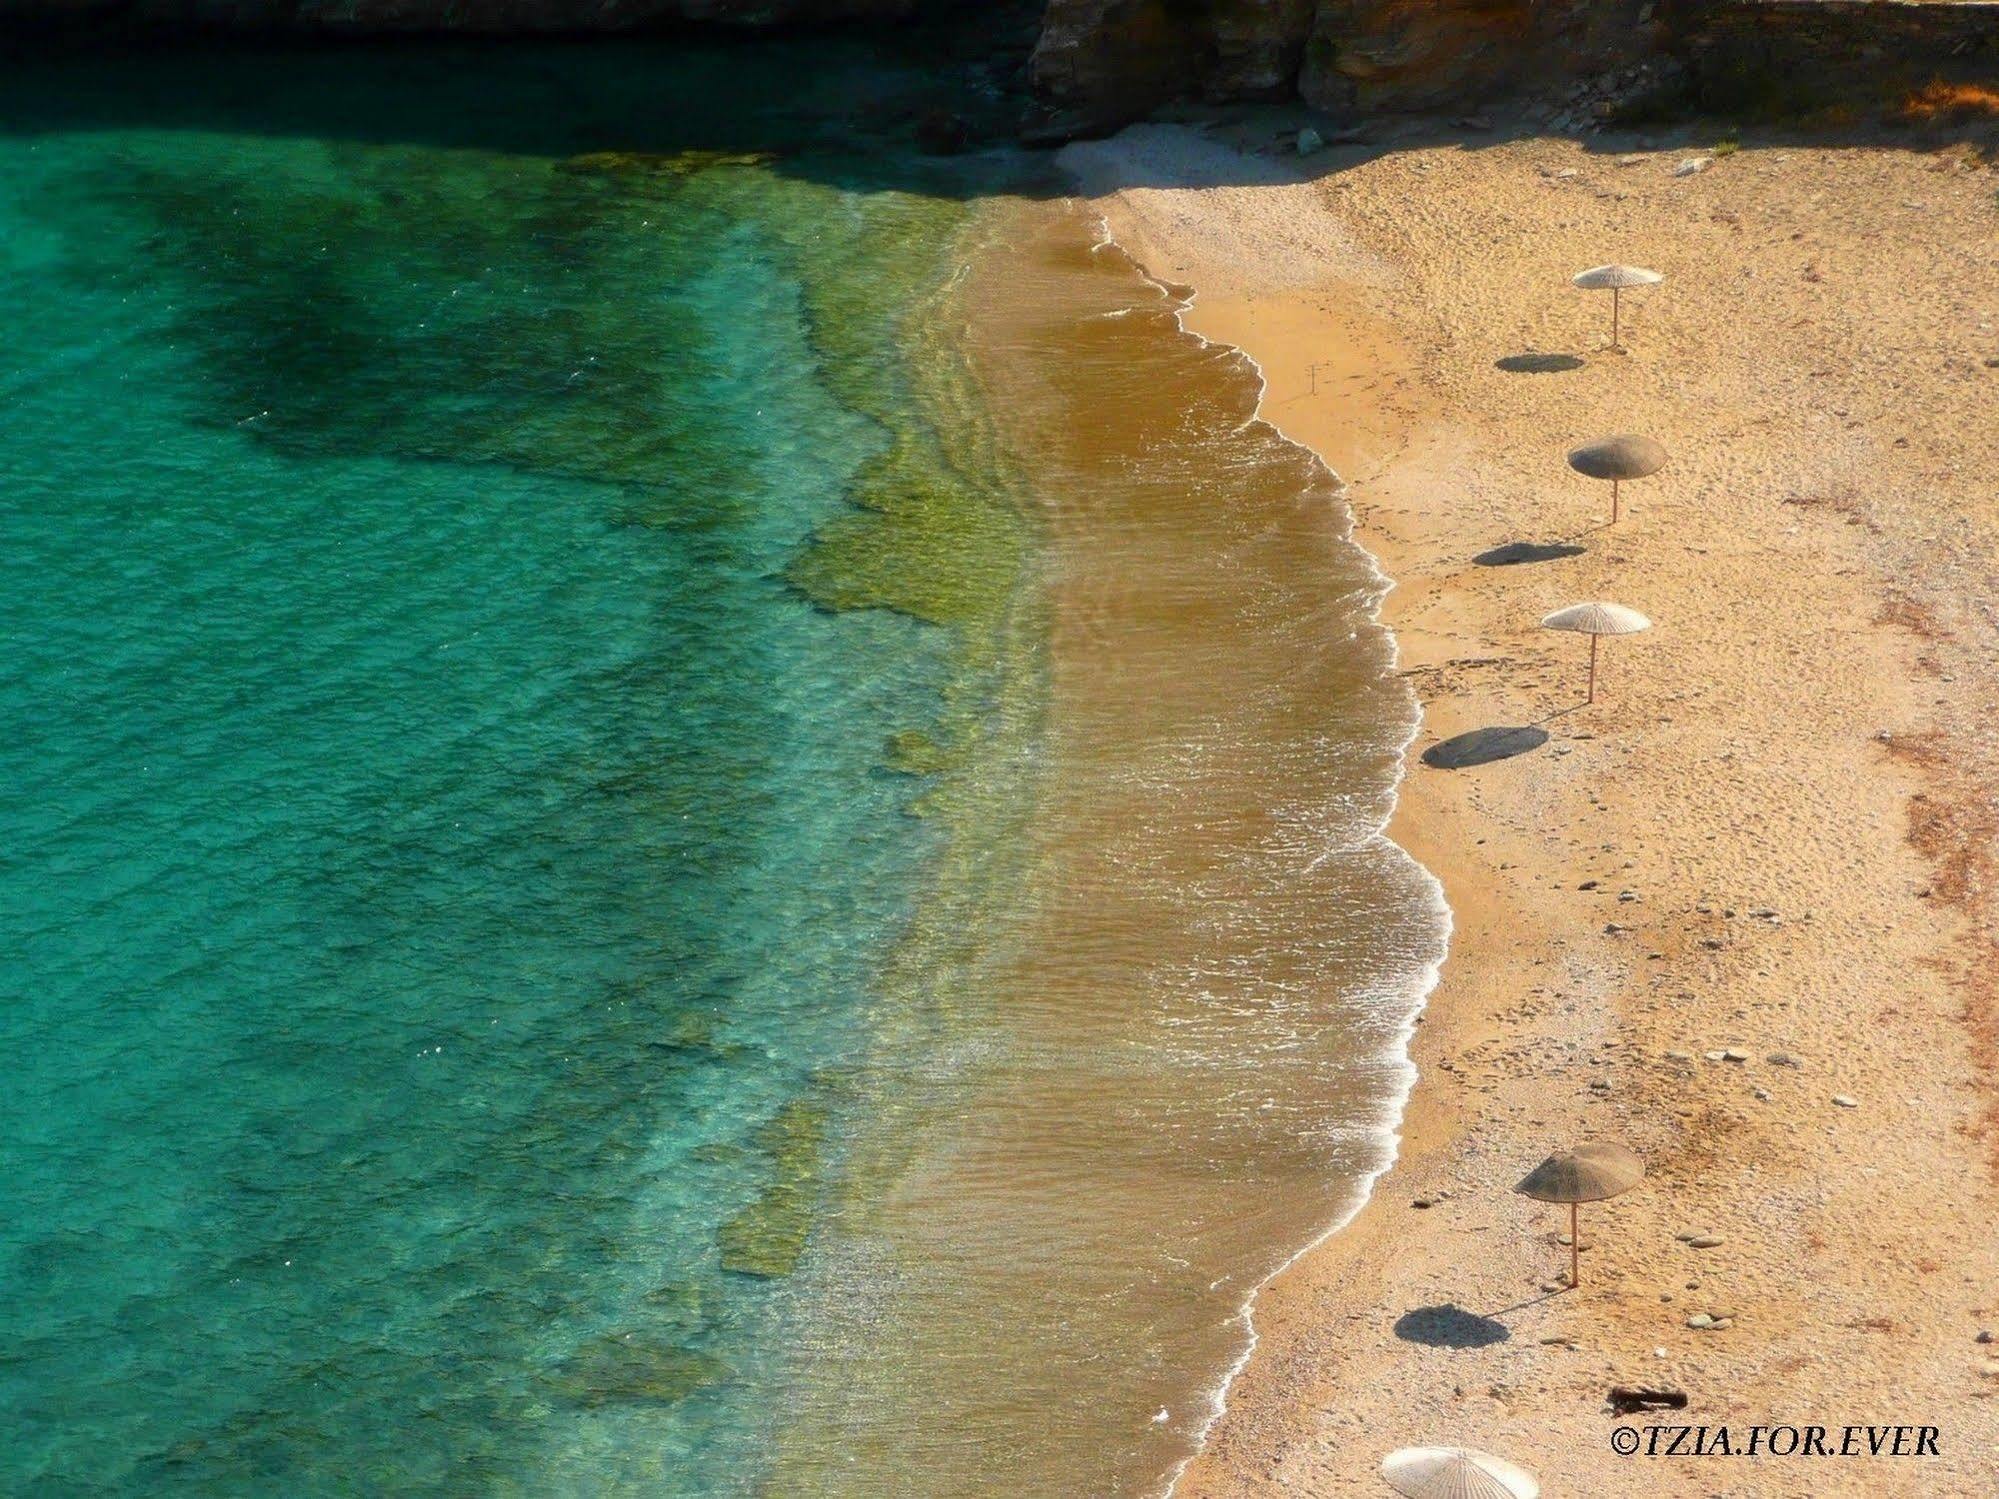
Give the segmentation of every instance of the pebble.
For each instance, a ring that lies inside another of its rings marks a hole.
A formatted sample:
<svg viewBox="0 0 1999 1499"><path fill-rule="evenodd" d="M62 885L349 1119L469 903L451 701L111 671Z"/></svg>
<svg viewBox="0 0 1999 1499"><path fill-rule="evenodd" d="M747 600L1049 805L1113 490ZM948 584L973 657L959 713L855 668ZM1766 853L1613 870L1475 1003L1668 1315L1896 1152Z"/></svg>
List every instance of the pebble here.
<svg viewBox="0 0 1999 1499"><path fill-rule="evenodd" d="M1673 170L1672 175L1677 178L1689 177L1705 170L1711 163L1712 158L1696 157L1681 161Z"/></svg>
<svg viewBox="0 0 1999 1499"><path fill-rule="evenodd" d="M1722 1236L1710 1234L1700 1234L1686 1240L1690 1248L1698 1249L1707 1249L1720 1246L1724 1241Z"/></svg>
<svg viewBox="0 0 1999 1499"><path fill-rule="evenodd" d="M1706 1313L1696 1313L1687 1318L1685 1324L1689 1329L1700 1330L1708 1330L1715 1326L1715 1319Z"/></svg>
<svg viewBox="0 0 1999 1499"><path fill-rule="evenodd" d="M1721 1053L1721 1059L1732 1063L1743 1063L1749 1061L1749 1056L1746 1052L1733 1048L1725 1048Z"/></svg>
<svg viewBox="0 0 1999 1499"><path fill-rule="evenodd" d="M1667 1050L1664 1055L1669 1060L1688 1062L1694 1060L1693 1053L1682 1050Z"/></svg>
<svg viewBox="0 0 1999 1499"><path fill-rule="evenodd" d="M1973 1340L1980 1344L1992 1344L1995 1340L1995 1335L1990 1329L1981 1329Z"/></svg>
<svg viewBox="0 0 1999 1499"><path fill-rule="evenodd" d="M1858 1101L1849 1095L1840 1094L1832 1096L1831 1102L1836 1106L1844 1108L1858 1108Z"/></svg>
<svg viewBox="0 0 1999 1499"><path fill-rule="evenodd" d="M1803 1065L1797 1058L1785 1052L1777 1051L1769 1054L1766 1059L1771 1065L1799 1068Z"/></svg>

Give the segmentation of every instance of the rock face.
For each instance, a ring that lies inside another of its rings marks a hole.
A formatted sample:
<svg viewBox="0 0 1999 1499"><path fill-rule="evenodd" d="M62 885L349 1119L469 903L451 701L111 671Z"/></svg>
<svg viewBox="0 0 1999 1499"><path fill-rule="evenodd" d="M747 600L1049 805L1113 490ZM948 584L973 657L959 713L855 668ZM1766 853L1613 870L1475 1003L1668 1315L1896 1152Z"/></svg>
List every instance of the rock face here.
<svg viewBox="0 0 1999 1499"><path fill-rule="evenodd" d="M1044 99L1083 118L1110 121L1133 118L1173 98L1199 96L1210 100L1290 98L1297 93L1300 68L1320 0L1049 0L1031 66L1036 92Z"/></svg>
<svg viewBox="0 0 1999 1499"><path fill-rule="evenodd" d="M1299 83L1300 94L1315 107L1344 111L1468 108L1531 83L1537 88L1604 71L1652 52L1661 40L1644 0L1398 0L1320 0Z"/></svg>
<svg viewBox="0 0 1999 1499"><path fill-rule="evenodd" d="M1302 97L1316 107L1342 112L1470 107L1531 81L1538 88L1624 64L1652 52L1662 40L1649 0L1050 0L1032 67L1037 90L1056 105L1089 117L1127 118L1180 95L1227 99Z"/></svg>

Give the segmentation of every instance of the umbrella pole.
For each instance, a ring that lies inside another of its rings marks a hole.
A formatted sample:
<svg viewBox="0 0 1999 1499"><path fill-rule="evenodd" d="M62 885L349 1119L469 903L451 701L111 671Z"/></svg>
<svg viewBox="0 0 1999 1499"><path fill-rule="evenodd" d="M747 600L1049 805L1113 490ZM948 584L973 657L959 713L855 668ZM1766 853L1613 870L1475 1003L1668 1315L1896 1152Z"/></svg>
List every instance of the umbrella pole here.
<svg viewBox="0 0 1999 1499"><path fill-rule="evenodd" d="M1571 1289L1579 1287L1579 1228L1578 1203L1571 1202Z"/></svg>
<svg viewBox="0 0 1999 1499"><path fill-rule="evenodd" d="M1600 636L1593 634L1589 637L1591 641L1590 654L1588 689L1586 704L1594 704L1594 692L1597 670L1597 655Z"/></svg>
<svg viewBox="0 0 1999 1499"><path fill-rule="evenodd" d="M1613 509L1612 524L1616 524L1619 518L1619 499L1620 481L1613 478Z"/></svg>
<svg viewBox="0 0 1999 1499"><path fill-rule="evenodd" d="M1610 348L1615 351L1620 348L1620 330L1621 288L1613 287L1613 336Z"/></svg>

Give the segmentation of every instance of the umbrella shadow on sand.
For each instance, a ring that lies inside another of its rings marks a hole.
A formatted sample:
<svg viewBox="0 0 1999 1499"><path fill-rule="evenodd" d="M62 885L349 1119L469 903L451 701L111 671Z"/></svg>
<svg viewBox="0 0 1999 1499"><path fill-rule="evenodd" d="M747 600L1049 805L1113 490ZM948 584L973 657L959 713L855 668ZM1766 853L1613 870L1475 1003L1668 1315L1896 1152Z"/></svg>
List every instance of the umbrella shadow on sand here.
<svg viewBox="0 0 1999 1499"><path fill-rule="evenodd" d="M1536 543L1520 541L1505 544L1478 554L1471 559L1475 565L1487 567L1500 567L1535 563L1562 559L1583 554L1588 549L1581 545L1569 542Z"/></svg>
<svg viewBox="0 0 1999 1499"><path fill-rule="evenodd" d="M1511 1332L1503 1323L1451 1303L1416 1308L1405 1313L1395 1322L1393 1330L1398 1339L1426 1346L1464 1349L1485 1347L1510 1340Z"/></svg>
<svg viewBox="0 0 1999 1499"><path fill-rule="evenodd" d="M1495 368L1508 373L1543 374L1566 372L1583 367L1587 361L1573 354L1528 352L1503 357L1495 361Z"/></svg>
<svg viewBox="0 0 1999 1499"><path fill-rule="evenodd" d="M1441 741L1424 750L1420 758L1424 764L1437 769L1458 770L1496 762L1530 752L1546 744L1550 737L1548 730L1535 724L1518 726L1494 726L1472 730Z"/></svg>

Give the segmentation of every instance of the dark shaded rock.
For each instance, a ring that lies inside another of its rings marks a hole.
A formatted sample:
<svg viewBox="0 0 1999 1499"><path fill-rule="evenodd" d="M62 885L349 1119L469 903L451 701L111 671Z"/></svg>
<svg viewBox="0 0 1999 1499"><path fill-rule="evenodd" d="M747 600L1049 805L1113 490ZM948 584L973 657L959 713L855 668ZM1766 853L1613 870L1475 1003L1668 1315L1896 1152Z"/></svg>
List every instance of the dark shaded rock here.
<svg viewBox="0 0 1999 1499"><path fill-rule="evenodd" d="M1687 1407L1690 1399L1684 1391L1668 1387L1648 1387L1612 1386L1608 1393L1608 1403L1617 1415L1628 1415L1643 1411L1668 1409L1679 1410Z"/></svg>
<svg viewBox="0 0 1999 1499"><path fill-rule="evenodd" d="M1403 0L1320 0L1299 82L1300 94L1315 107L1346 111L1441 109L1589 75L1646 54L1659 43L1659 32L1638 18L1652 8L1639 0L1434 0L1422 5Z"/></svg>
<svg viewBox="0 0 1999 1499"><path fill-rule="evenodd" d="M967 149L972 139L971 126L963 116L939 107L924 111L916 126L916 140L920 149L931 155L956 155Z"/></svg>

